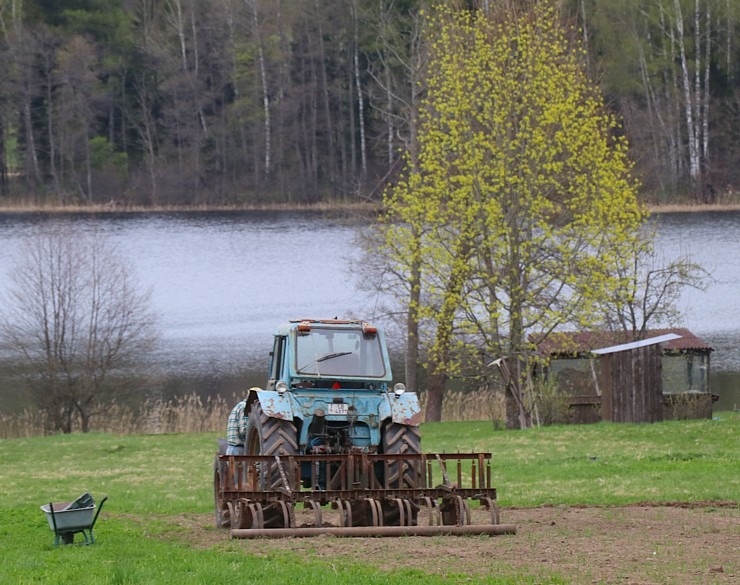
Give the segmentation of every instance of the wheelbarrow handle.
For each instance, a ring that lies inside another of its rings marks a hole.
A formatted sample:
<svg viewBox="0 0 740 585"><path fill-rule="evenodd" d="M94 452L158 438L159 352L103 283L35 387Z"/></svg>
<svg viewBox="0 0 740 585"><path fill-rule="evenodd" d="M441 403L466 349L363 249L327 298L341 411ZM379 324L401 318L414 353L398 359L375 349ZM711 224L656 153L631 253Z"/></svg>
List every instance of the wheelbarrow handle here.
<svg viewBox="0 0 740 585"><path fill-rule="evenodd" d="M52 501L49 504L49 508L51 515L55 536L57 533L57 527L56 523L54 510Z"/></svg>
<svg viewBox="0 0 740 585"><path fill-rule="evenodd" d="M92 529L94 526L97 520L97 518L99 514L102 509L103 505L108 498L108 496L105 496L100 502L99 504L92 523L90 527Z"/></svg>

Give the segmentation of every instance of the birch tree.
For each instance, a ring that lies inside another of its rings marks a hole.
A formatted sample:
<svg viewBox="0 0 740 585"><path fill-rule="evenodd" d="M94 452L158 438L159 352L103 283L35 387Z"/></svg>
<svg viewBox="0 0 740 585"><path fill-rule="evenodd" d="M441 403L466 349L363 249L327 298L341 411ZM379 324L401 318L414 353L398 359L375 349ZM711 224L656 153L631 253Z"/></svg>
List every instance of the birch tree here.
<svg viewBox="0 0 740 585"><path fill-rule="evenodd" d="M730 81L736 72L734 32L738 16L737 4L714 0L626 0L619 3L594 3L590 11L579 12L584 30L588 29L592 53L600 56L604 89L615 98L615 104L627 120L632 142L642 149L642 173L649 180L647 187L658 193L688 195L701 203L713 203L718 193L717 185L726 169L723 159L723 128L713 127L719 119L732 128L734 120L717 115L717 109L727 102L725 93L736 85Z"/></svg>
<svg viewBox="0 0 740 585"><path fill-rule="evenodd" d="M272 133L271 118L271 112L268 83L267 78L265 53L258 14L257 0L245 0L251 11L253 27L253 33L257 47L257 60L261 89L263 110L264 132L264 178L269 180L272 166L271 159L271 137Z"/></svg>

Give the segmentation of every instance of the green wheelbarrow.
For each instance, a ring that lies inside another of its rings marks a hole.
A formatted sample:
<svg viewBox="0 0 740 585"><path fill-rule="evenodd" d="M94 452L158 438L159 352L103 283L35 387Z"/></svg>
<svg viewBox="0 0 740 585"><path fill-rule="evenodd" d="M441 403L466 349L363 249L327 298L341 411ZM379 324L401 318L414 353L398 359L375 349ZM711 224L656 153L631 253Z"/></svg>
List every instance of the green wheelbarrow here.
<svg viewBox="0 0 740 585"><path fill-rule="evenodd" d="M74 541L74 535L80 533L84 536L84 544L91 544L95 543L93 529L103 505L108 498L106 495L97 507L93 498L88 492L71 502L59 502L41 506L41 510L46 514L50 529L55 533L54 545L57 546L61 542L71 545Z"/></svg>

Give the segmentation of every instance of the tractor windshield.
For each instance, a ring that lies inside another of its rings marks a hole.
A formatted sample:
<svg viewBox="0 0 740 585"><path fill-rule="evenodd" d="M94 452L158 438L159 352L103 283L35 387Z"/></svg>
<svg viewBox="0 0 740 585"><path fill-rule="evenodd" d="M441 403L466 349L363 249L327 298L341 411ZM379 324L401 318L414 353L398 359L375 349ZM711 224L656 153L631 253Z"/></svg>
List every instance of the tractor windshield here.
<svg viewBox="0 0 740 585"><path fill-rule="evenodd" d="M296 366L298 374L324 376L345 376L363 378L381 378L386 374L379 335L365 335L360 329L326 329L312 328L310 332L299 332L297 336L296 351Z"/></svg>

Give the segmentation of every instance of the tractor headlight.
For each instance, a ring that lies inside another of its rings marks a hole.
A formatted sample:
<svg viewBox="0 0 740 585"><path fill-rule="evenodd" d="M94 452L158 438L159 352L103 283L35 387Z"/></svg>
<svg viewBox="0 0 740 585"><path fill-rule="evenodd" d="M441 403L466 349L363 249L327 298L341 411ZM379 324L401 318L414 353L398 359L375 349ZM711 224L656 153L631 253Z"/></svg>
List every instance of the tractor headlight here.
<svg viewBox="0 0 740 585"><path fill-rule="evenodd" d="M286 382L282 380L277 382L275 386L275 390L280 394L282 395L283 394L288 390L288 386Z"/></svg>
<svg viewBox="0 0 740 585"><path fill-rule="evenodd" d="M396 397L398 397L405 393L406 389L405 384L401 383L396 383L394 386L393 390Z"/></svg>

